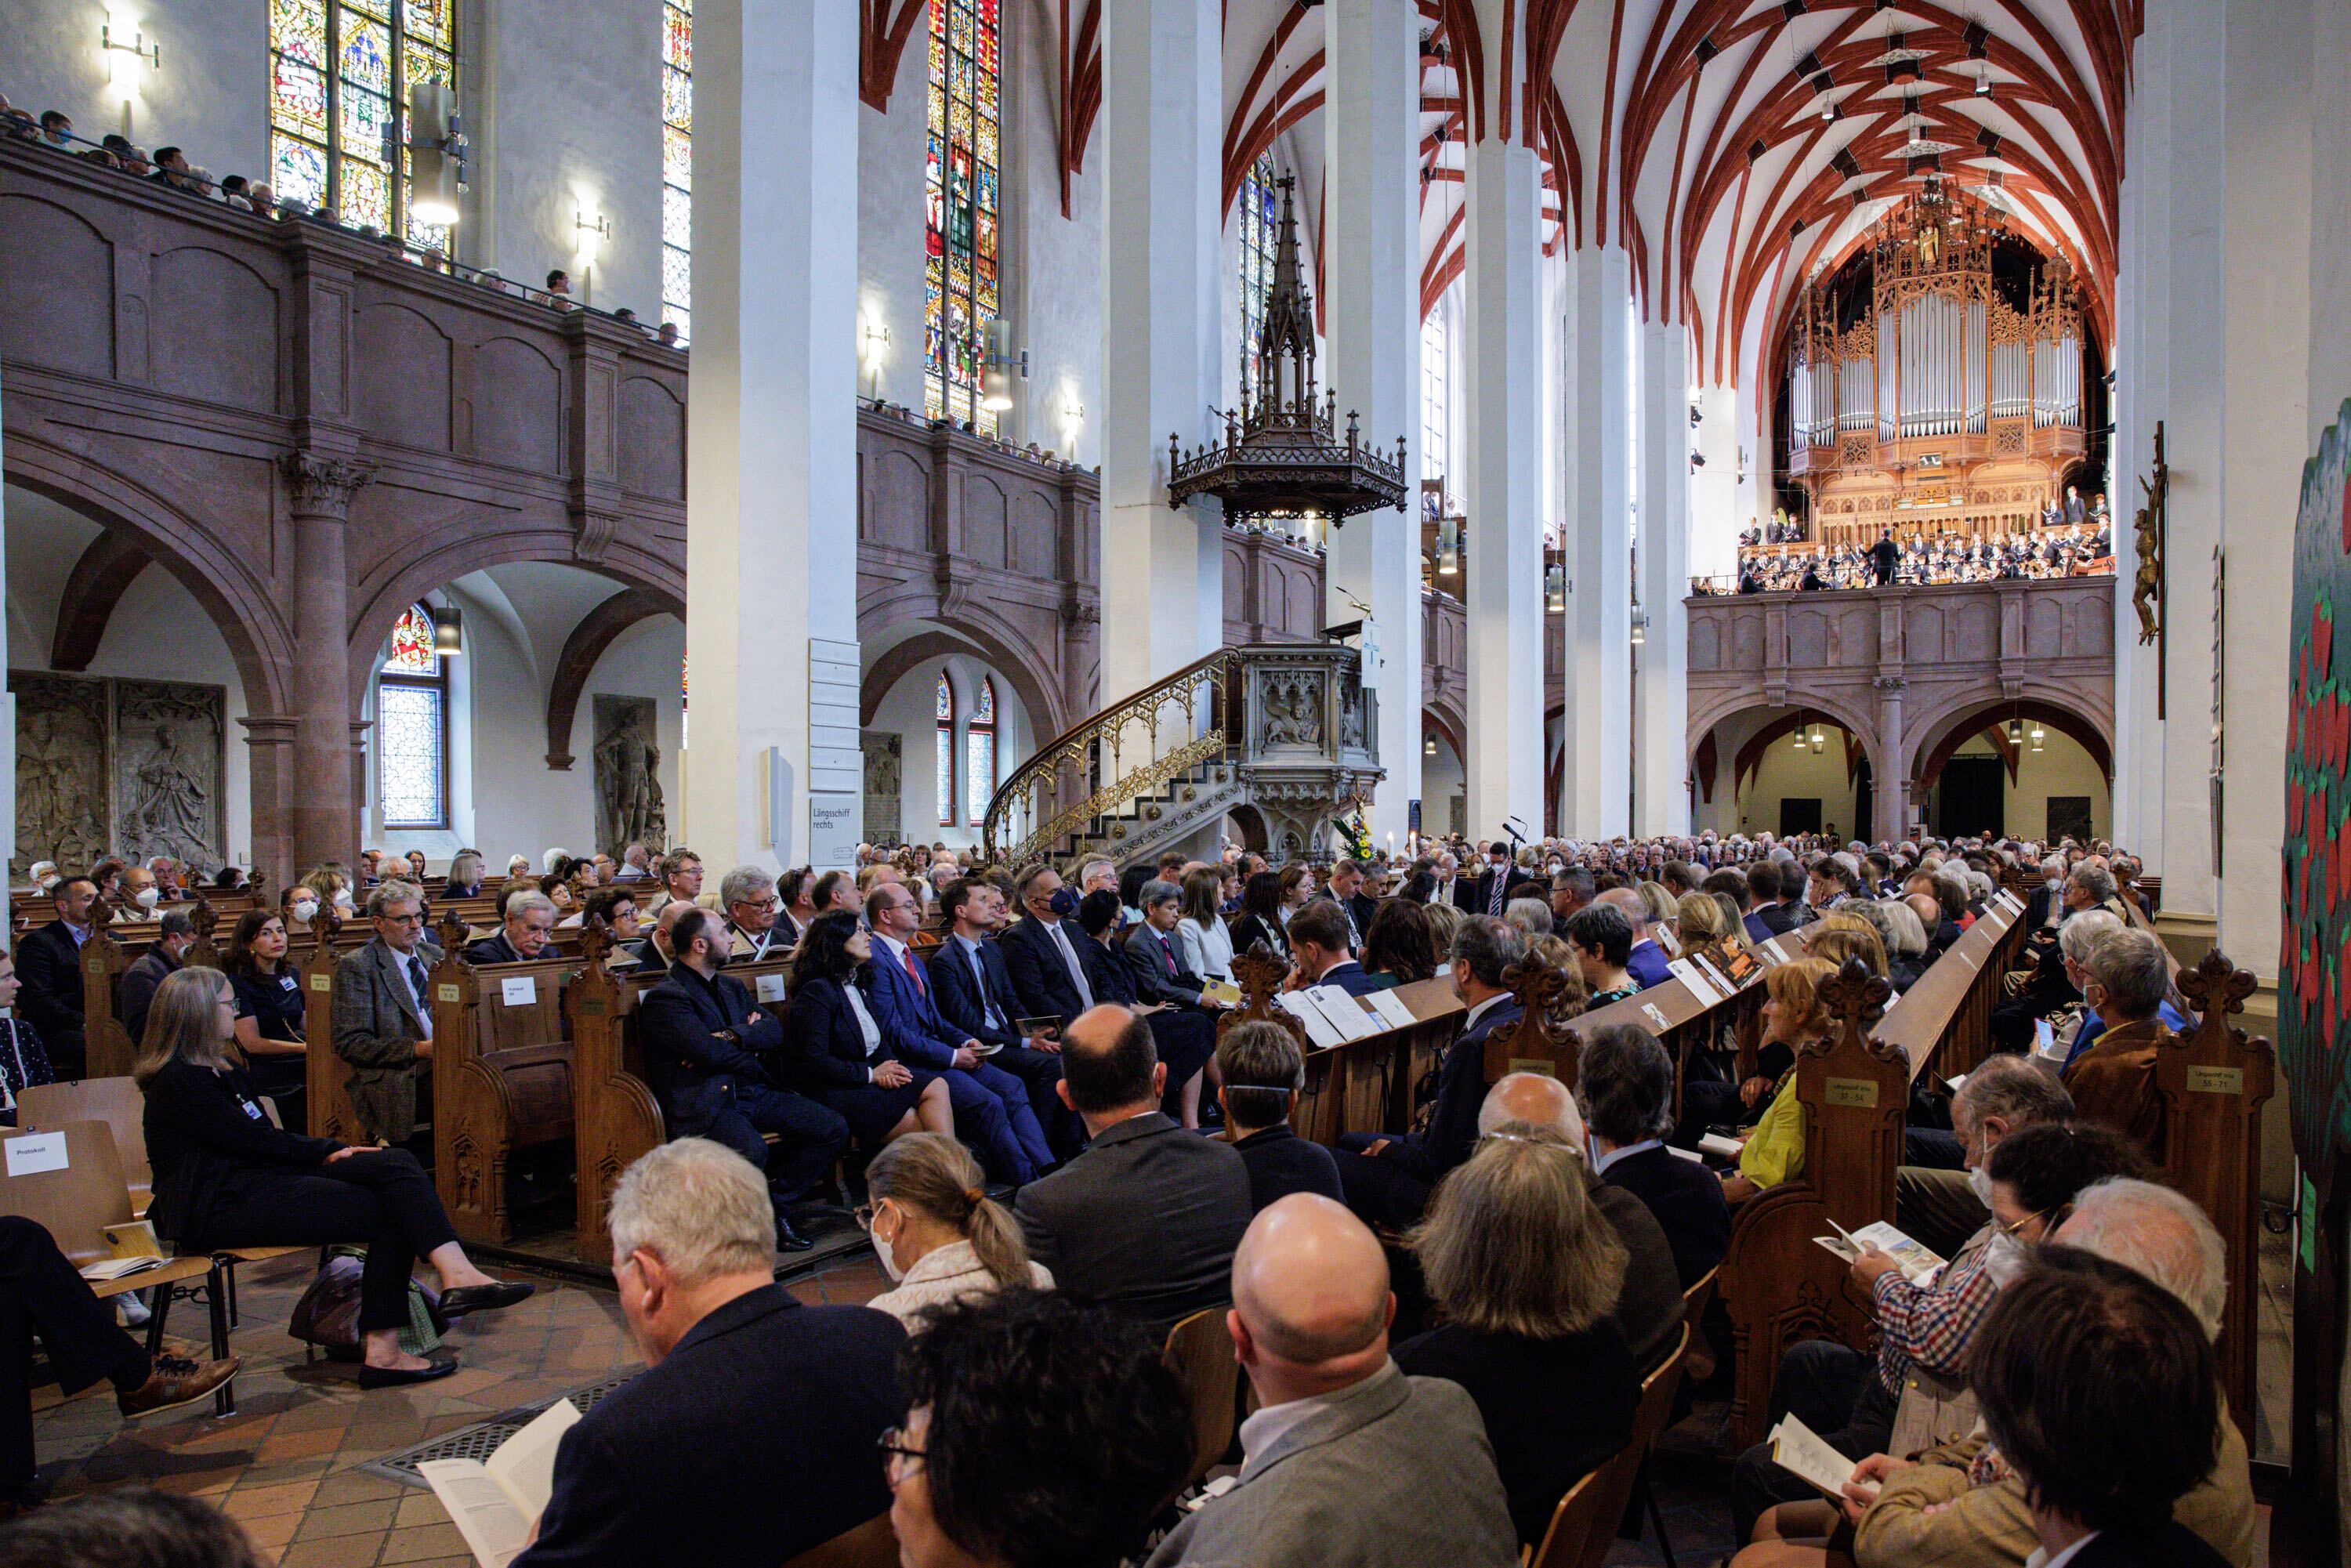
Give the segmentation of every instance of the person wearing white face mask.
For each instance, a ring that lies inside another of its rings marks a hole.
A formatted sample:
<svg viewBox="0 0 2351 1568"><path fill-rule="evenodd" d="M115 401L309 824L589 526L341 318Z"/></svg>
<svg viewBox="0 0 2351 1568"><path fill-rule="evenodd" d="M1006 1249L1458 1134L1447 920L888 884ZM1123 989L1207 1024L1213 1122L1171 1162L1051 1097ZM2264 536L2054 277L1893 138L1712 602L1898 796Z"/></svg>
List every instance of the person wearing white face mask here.
<svg viewBox="0 0 2351 1568"><path fill-rule="evenodd" d="M319 896L306 885L298 885L288 891L283 907L289 935L307 935L320 908Z"/></svg>
<svg viewBox="0 0 2351 1568"><path fill-rule="evenodd" d="M28 869L28 875L31 884L36 890L45 893L51 891L59 880L59 874L57 865L52 861L36 861Z"/></svg>
<svg viewBox="0 0 2351 1568"><path fill-rule="evenodd" d="M1050 1271L1030 1260L1019 1228L1007 1210L985 1195L981 1170L969 1153L951 1137L924 1132L895 1140L875 1156L866 1171L871 1201L857 1211L886 1274L897 1288L866 1303L900 1319L912 1333L921 1331L920 1311L933 1305L959 1301L1009 1288L1052 1289Z"/></svg>
<svg viewBox="0 0 2351 1568"><path fill-rule="evenodd" d="M1955 1260L1990 1219L1989 1176L1985 1167L1992 1150L2007 1136L2031 1124L2073 1118L2074 1100L2051 1073L2025 1057L2003 1053L1991 1056L1967 1077L1951 1101L1952 1130L1912 1129L1906 1145L1906 1163L1896 1171L1896 1227L1940 1256ZM1922 1162L1917 1156L1938 1155L1937 1145L1946 1143L1958 1158L1959 1168L1939 1168L1943 1161Z"/></svg>

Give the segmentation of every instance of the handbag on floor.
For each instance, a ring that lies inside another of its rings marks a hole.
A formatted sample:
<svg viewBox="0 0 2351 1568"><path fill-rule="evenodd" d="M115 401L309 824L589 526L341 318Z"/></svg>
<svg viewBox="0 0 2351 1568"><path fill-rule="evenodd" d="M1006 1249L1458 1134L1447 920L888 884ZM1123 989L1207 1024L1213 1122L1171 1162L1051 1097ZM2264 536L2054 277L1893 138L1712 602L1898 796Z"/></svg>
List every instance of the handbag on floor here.
<svg viewBox="0 0 2351 1568"><path fill-rule="evenodd" d="M324 1351L331 1361L357 1361L361 1350L358 1323L365 1249L336 1248L293 1309L288 1326L289 1335ZM440 1314L438 1294L411 1279L408 1294L408 1324L400 1331L400 1347L410 1354L422 1355L441 1343L448 1321Z"/></svg>

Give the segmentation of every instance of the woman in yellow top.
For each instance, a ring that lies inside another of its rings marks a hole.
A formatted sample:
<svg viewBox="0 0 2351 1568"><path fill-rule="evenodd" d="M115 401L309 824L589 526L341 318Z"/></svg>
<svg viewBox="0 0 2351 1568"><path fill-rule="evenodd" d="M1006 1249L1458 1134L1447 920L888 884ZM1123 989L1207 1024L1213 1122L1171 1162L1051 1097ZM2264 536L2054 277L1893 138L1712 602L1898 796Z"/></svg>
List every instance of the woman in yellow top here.
<svg viewBox="0 0 2351 1568"><path fill-rule="evenodd" d="M1772 1088L1766 1110L1742 1144L1738 1173L1724 1177L1724 1196L1734 1203L1802 1175L1806 1152L1804 1109L1795 1095L1797 1068L1794 1059L1804 1046L1828 1037L1830 1019L1819 995L1820 983L1838 971L1836 966L1823 958L1809 957L1775 967L1765 975L1767 999L1761 1007L1759 1053L1784 1054L1790 1061Z"/></svg>

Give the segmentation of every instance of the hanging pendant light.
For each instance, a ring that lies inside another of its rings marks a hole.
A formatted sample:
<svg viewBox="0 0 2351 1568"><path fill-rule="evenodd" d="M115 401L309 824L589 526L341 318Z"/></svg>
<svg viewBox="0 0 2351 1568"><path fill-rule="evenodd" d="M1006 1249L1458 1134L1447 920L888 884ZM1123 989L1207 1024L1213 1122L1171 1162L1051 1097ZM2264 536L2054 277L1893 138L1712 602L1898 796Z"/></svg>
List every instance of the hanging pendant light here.
<svg viewBox="0 0 2351 1568"><path fill-rule="evenodd" d="M1424 756L1433 758L1437 754L1435 734L1431 733L1425 735L1423 750Z"/></svg>
<svg viewBox="0 0 2351 1568"><path fill-rule="evenodd" d="M2036 718L2032 723L2029 732L2032 751L2038 753L2044 751L2044 730L2041 722Z"/></svg>
<svg viewBox="0 0 2351 1568"><path fill-rule="evenodd" d="M1794 731L1793 748L1801 753L1809 749L1808 740L1803 721L1800 711L1798 722Z"/></svg>
<svg viewBox="0 0 2351 1568"><path fill-rule="evenodd" d="M1825 735L1820 725L1816 719L1812 726L1809 737L1809 749L1815 755L1822 754L1825 748Z"/></svg>
<svg viewBox="0 0 2351 1568"><path fill-rule="evenodd" d="M463 640L461 612L455 606L433 607L431 612L434 629L434 652L439 657L461 656L465 651Z"/></svg>
<svg viewBox="0 0 2351 1568"><path fill-rule="evenodd" d="M1563 611L1565 607L1565 594L1563 563L1555 560L1545 568L1545 597L1547 610L1554 612Z"/></svg>
<svg viewBox="0 0 2351 1568"><path fill-rule="evenodd" d="M1455 576L1460 572L1460 545L1458 518L1448 517L1440 521L1438 531L1438 557L1437 570L1439 575Z"/></svg>
<svg viewBox="0 0 2351 1568"><path fill-rule="evenodd" d="M2012 717L2007 728L2008 739L2011 747L2020 747L2023 745L2025 737L2021 717Z"/></svg>

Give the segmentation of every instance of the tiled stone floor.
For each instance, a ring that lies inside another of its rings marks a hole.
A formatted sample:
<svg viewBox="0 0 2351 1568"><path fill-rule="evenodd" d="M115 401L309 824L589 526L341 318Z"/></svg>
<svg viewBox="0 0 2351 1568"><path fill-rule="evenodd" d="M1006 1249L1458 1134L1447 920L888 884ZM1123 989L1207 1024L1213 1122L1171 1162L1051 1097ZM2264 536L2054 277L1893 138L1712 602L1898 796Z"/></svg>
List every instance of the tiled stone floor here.
<svg viewBox="0 0 2351 1568"><path fill-rule="evenodd" d="M287 1568L368 1568L393 1564L465 1568L473 1561L432 1493L360 1471L360 1466L519 1406L533 1405L640 1364L611 1291L540 1278L538 1293L519 1307L457 1325L446 1343L464 1363L458 1375L417 1388L360 1393L351 1368L306 1361L283 1327L312 1270L307 1257L247 1269L239 1284L244 1320L233 1346L246 1359L235 1416L216 1420L205 1406L124 1425L106 1385L61 1401L53 1385L35 1391L36 1431L42 1488L57 1499L119 1485L143 1484L209 1498L243 1523L266 1555ZM1724 1461L1713 1457L1708 1433L1724 1418L1720 1405L1703 1402L1666 1444L1653 1478L1678 1563L1702 1568L1730 1550ZM887 1286L870 1248L824 1247L815 1271L787 1282L808 1303L862 1304ZM2283 1398L2281 1302L2265 1290L2264 1397ZM1612 1568L1642 1568L1665 1563L1653 1531L1637 1542L1620 1540L1607 1560ZM200 1330L202 1309L184 1302L174 1308L174 1328ZM2264 1250L2264 1281L2283 1260L2273 1240ZM2266 1508L2254 1563L2266 1563Z"/></svg>

